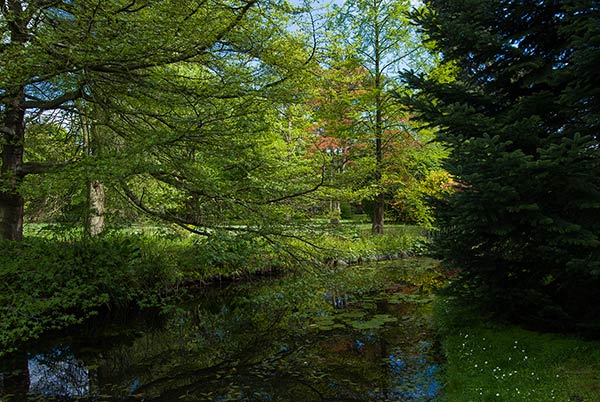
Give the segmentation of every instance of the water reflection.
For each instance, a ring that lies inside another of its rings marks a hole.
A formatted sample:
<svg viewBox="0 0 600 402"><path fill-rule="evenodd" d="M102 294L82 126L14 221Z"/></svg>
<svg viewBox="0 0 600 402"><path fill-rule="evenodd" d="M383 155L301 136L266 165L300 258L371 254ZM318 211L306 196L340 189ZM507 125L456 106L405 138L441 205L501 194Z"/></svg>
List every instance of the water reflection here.
<svg viewBox="0 0 600 402"><path fill-rule="evenodd" d="M57 347L45 354L36 355L28 360L28 369L30 382L29 387L29 393L34 395L57 396L85 396L90 394L90 384L89 371L85 366L83 362L76 359L68 350Z"/></svg>
<svg viewBox="0 0 600 402"><path fill-rule="evenodd" d="M409 355L403 350L397 350L388 356L388 363L391 379L391 387L386 400L402 401L421 400L431 400L439 394L441 385L437 380L439 367L438 365L421 357L431 350L431 344L424 340L419 347L423 354Z"/></svg>
<svg viewBox="0 0 600 402"><path fill-rule="evenodd" d="M52 346L35 348L2 363L0 370L0 395L5 402L58 396L60 400L113 401L119 400L166 401L184 400L201 401L431 401L439 394L438 368L429 330L427 308L417 303L399 302L382 282L380 288L363 292L358 284L348 285L353 291L344 292L344 280L333 279L334 286L298 278L289 278L264 283L211 291L163 315L159 325L136 322L88 336L57 339Z"/></svg>
<svg viewBox="0 0 600 402"><path fill-rule="evenodd" d="M0 362L0 394L1 400L5 399L11 401L26 401L30 383L29 378L27 354L23 352L16 353L8 359Z"/></svg>

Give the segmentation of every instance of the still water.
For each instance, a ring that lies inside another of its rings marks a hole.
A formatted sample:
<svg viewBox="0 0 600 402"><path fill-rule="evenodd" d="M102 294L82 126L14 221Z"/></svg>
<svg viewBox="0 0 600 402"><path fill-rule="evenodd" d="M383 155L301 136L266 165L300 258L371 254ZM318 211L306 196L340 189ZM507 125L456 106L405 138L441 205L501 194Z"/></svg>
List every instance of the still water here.
<svg viewBox="0 0 600 402"><path fill-rule="evenodd" d="M39 340L36 344L0 363L0 400L7 401L242 401L429 401L438 399L441 390L439 361L430 322L431 290L438 280L435 260L420 258L328 271L309 271L284 278L262 279L247 283L203 290L175 307L144 314L115 314L95 320L63 334Z"/></svg>

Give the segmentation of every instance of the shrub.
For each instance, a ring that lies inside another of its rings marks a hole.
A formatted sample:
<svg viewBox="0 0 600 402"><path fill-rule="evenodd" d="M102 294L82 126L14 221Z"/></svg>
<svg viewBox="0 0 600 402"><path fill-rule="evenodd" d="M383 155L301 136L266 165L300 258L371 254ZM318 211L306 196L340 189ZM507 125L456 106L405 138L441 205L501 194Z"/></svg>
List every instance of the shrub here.
<svg viewBox="0 0 600 402"><path fill-rule="evenodd" d="M155 305L175 287L180 277L172 252L165 252L162 239L116 235L111 235L97 239L53 240L41 238L30 238L22 242L0 241L0 247L4 251L0 256L0 351L10 352L17 343L37 338L45 331L59 329L81 322L102 308L113 306L140 306Z"/></svg>

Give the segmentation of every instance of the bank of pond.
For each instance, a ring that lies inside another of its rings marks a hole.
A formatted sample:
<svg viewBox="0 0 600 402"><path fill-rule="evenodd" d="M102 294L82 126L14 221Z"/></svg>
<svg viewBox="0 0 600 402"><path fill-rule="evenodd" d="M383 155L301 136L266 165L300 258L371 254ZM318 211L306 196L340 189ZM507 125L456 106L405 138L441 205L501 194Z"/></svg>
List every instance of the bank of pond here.
<svg viewBox="0 0 600 402"><path fill-rule="evenodd" d="M22 401L340 401L600 401L600 343L557 335L537 333L506 325L493 324L479 316L473 308L457 305L453 299L435 295L448 280L438 261L425 256L345 267L321 268L306 267L292 274L256 277L239 282L221 283L190 290L176 303L140 310L113 309L64 330L50 332L5 354L0 364L0 398L3 402Z"/></svg>

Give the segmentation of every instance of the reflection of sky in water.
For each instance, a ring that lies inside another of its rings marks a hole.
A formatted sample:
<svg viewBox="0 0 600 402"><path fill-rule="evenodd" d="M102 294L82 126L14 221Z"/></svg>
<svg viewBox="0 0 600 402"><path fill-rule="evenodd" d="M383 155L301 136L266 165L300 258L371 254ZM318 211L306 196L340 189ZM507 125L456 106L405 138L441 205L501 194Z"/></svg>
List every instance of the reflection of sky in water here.
<svg viewBox="0 0 600 402"><path fill-rule="evenodd" d="M28 365L30 380L30 387L29 392L33 395L74 396L81 396L88 395L90 391L89 378L89 373L82 362L77 360L72 354L58 348L54 348L50 353L46 354L37 355L29 360Z"/></svg>
<svg viewBox="0 0 600 402"><path fill-rule="evenodd" d="M410 355L400 350L396 350L388 356L387 366L392 377L392 386L387 396L388 400L410 401L429 400L439 395L441 385L438 380L438 376L439 366L428 361L423 355L427 350L431 348L431 343L424 341L419 346L418 355Z"/></svg>

